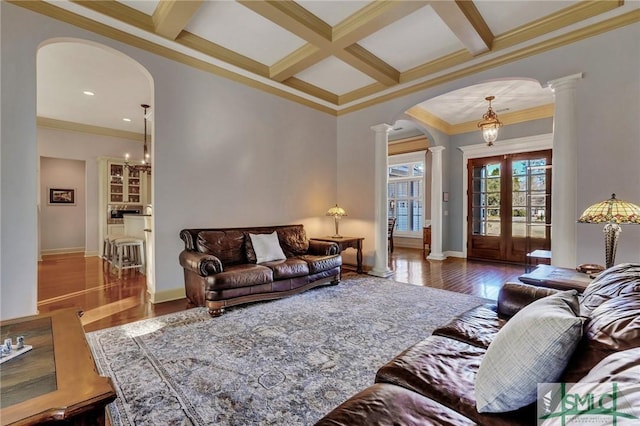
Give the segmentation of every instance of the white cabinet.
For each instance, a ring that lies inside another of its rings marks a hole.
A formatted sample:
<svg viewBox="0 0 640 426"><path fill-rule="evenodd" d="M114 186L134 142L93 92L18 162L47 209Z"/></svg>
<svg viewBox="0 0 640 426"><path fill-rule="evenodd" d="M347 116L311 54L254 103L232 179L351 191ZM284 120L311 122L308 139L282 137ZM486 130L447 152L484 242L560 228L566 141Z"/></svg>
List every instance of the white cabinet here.
<svg viewBox="0 0 640 426"><path fill-rule="evenodd" d="M124 224L108 224L107 227L107 235L124 235Z"/></svg>
<svg viewBox="0 0 640 426"><path fill-rule="evenodd" d="M128 203L141 204L149 204L147 192L147 175L136 170L132 170L126 167L123 162L117 162L109 161L107 169L108 173L107 179L108 185L108 191L107 203L113 203L124 204Z"/></svg>

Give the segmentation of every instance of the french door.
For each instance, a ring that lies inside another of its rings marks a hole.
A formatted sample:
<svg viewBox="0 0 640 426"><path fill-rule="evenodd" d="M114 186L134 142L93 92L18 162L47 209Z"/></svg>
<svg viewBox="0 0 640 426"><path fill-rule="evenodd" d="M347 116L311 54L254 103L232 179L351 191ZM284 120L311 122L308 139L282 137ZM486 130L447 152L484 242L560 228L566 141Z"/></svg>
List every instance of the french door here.
<svg viewBox="0 0 640 426"><path fill-rule="evenodd" d="M495 156L468 160L468 178L467 257L471 259L490 260L517 263L524 263L526 254L536 249L550 249L551 223L551 150Z"/></svg>

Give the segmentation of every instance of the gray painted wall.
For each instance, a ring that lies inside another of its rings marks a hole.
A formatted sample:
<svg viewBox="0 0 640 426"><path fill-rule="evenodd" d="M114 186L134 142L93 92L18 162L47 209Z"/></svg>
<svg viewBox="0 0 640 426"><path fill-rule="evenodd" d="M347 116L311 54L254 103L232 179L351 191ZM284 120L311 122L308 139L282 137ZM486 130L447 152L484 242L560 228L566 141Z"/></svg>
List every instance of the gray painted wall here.
<svg viewBox="0 0 640 426"><path fill-rule="evenodd" d="M1 272L1 317L10 318L36 313L37 252L36 175L38 156L36 145L36 57L38 46L47 40L59 37L72 37L98 42L116 49L141 63L152 76L155 89L154 96L153 194L156 255L156 290L160 293L183 289L183 278L177 257L183 246L178 236L183 227L257 225L295 223L303 223L309 235L325 235L331 232L332 222L323 213L336 202L337 179L335 117L134 48L9 4L1 2L2 99L1 196L2 267Z"/></svg>

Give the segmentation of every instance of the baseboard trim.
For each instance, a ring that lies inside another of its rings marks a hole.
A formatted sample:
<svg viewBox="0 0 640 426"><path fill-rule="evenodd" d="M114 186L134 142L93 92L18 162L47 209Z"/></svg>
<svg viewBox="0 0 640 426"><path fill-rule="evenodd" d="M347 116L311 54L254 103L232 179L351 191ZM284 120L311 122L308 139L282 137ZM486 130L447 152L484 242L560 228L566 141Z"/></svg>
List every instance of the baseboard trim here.
<svg viewBox="0 0 640 426"><path fill-rule="evenodd" d="M443 254L448 257L465 258L465 256L463 252L459 251L447 251Z"/></svg>
<svg viewBox="0 0 640 426"><path fill-rule="evenodd" d="M408 238L407 240L400 242L394 241L394 247L408 248L417 249L422 249L422 240L420 239L413 239L416 241L408 241Z"/></svg>
<svg viewBox="0 0 640 426"><path fill-rule="evenodd" d="M157 292L149 292L150 296L150 301L154 304L166 302L186 298L186 295L184 287L180 287L178 288L170 289Z"/></svg>
<svg viewBox="0 0 640 426"><path fill-rule="evenodd" d="M41 256L51 255L64 254L85 253L85 247L69 247L71 248L49 249L45 249L41 250L40 255Z"/></svg>
<svg viewBox="0 0 640 426"><path fill-rule="evenodd" d="M84 257L97 257L99 256L99 252L97 251L85 251Z"/></svg>

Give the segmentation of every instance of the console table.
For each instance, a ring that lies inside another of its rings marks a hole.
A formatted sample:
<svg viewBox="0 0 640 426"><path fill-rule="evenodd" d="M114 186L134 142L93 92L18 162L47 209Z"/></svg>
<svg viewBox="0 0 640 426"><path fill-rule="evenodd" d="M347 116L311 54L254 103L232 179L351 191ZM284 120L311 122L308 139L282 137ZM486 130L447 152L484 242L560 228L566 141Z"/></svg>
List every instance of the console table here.
<svg viewBox="0 0 640 426"><path fill-rule="evenodd" d="M117 397L110 378L99 376L97 371L80 322L77 310L67 309L45 314L0 322L0 336L2 340L10 337L14 342L18 335L24 336L25 343L33 346L33 349L0 365L0 392L2 396L0 403L0 417L2 425L15 424L49 424L57 422L67 425L105 425L105 406Z"/></svg>
<svg viewBox="0 0 640 426"><path fill-rule="evenodd" d="M363 273L362 264L362 242L364 239L364 237L314 237L313 240L317 240L336 243L339 247L341 252L348 248L353 248L357 250L357 273Z"/></svg>

